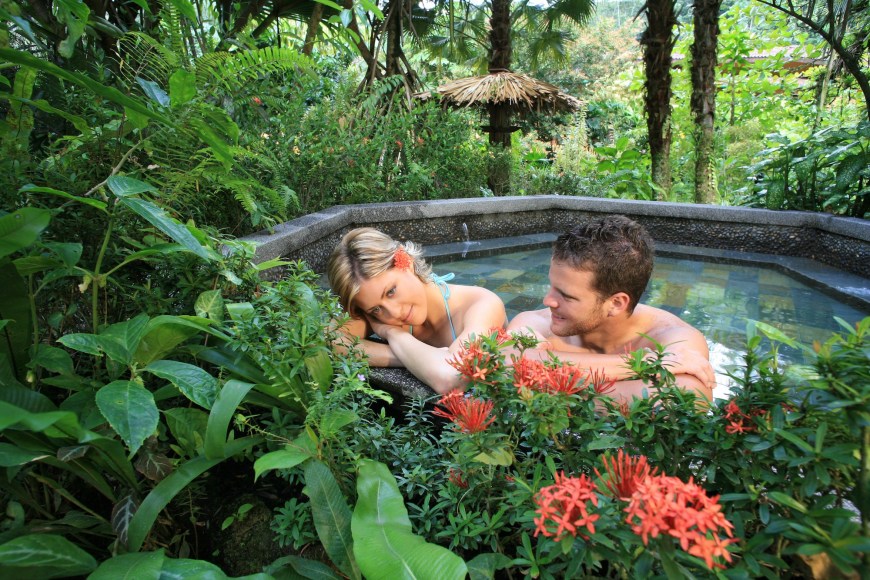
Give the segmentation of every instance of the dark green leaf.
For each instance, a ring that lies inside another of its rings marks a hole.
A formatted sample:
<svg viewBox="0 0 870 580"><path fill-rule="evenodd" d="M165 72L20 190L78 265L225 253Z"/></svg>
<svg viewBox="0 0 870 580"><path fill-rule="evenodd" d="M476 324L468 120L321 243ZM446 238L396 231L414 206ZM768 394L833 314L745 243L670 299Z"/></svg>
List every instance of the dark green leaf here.
<svg viewBox="0 0 870 580"><path fill-rule="evenodd" d="M12 263L0 264L0 286L3 290L3 296L0 300L0 320L8 321L0 329L0 365L5 366L4 371L9 373L11 379L24 380L25 370L29 358L28 351L32 343L32 324L29 294L26 284ZM0 378L4 375L0 371Z"/></svg>
<svg viewBox="0 0 870 580"><path fill-rule="evenodd" d="M284 580L288 567L296 574L295 578L300 578L310 580L341 580L342 576L338 575L328 566L321 562L291 555L274 560L264 571L278 579Z"/></svg>
<svg viewBox="0 0 870 580"><path fill-rule="evenodd" d="M173 383L187 398L206 409L211 409L217 396L219 388L217 379L201 368L187 363L169 360L158 360L145 367L144 370Z"/></svg>
<svg viewBox="0 0 870 580"><path fill-rule="evenodd" d="M99 567L89 576L87 580L158 580L162 579L161 572L165 558L162 549L155 552L132 553L115 556L101 563Z"/></svg>
<svg viewBox="0 0 870 580"><path fill-rule="evenodd" d="M50 534L32 534L16 538L0 546L0 567L8 571L17 570L20 578L50 578L83 575L90 573L97 567L97 562L92 556L65 538Z"/></svg>
<svg viewBox="0 0 870 580"><path fill-rule="evenodd" d="M107 179L107 184L109 188L117 197L122 198L141 193L152 192L157 192L156 188L149 184L140 180L134 178L123 176L113 175Z"/></svg>
<svg viewBox="0 0 870 580"><path fill-rule="evenodd" d="M227 443L227 431L231 420L241 402L254 385L236 380L228 380L220 391L209 415L206 433L205 448L205 455L210 459L225 457Z"/></svg>
<svg viewBox="0 0 870 580"><path fill-rule="evenodd" d="M326 465L319 461L312 459L305 464L305 493L311 498L312 514L317 533L327 554L335 565L347 575L355 579L362 578L354 556L353 540L351 534L351 512L341 491L332 473Z"/></svg>
<svg viewBox="0 0 870 580"><path fill-rule="evenodd" d="M470 580L492 580L496 571L507 568L511 565L511 559L502 554L494 553L486 553L484 554L479 554L467 563Z"/></svg>
<svg viewBox="0 0 870 580"><path fill-rule="evenodd" d="M73 195L63 191L48 187L36 186L32 184L28 184L20 188L20 192L31 193L46 193L81 203L95 208L105 213L107 205L101 200Z"/></svg>
<svg viewBox="0 0 870 580"><path fill-rule="evenodd" d="M357 484L358 498L352 521L354 551L361 570L367 580L392 580L398 578L436 578L440 580L463 579L467 573L466 563L459 557L443 547L428 543L421 537L413 534L407 511L395 479L384 464L368 460L361 462Z"/></svg>
<svg viewBox="0 0 870 580"><path fill-rule="evenodd" d="M183 246L190 251L208 261L215 259L214 252L201 245L181 223L167 214L163 209L152 203L137 197L121 197L120 202L141 217L156 227L166 235Z"/></svg>
<svg viewBox="0 0 870 580"><path fill-rule="evenodd" d="M303 431L293 442L287 445L282 449L264 454L254 462L255 481L261 475L269 470L278 469L288 469L300 464L306 460L316 456L316 448L307 432Z"/></svg>
<svg viewBox="0 0 870 580"><path fill-rule="evenodd" d="M4 257L29 246L36 241L41 233L49 224L52 213L48 210L26 207L6 215L0 216L0 258Z"/></svg>
<svg viewBox="0 0 870 580"><path fill-rule="evenodd" d="M18 466L50 456L44 453L33 451L29 451L8 443L0 442L0 467L11 467Z"/></svg>
<svg viewBox="0 0 870 580"><path fill-rule="evenodd" d="M116 381L101 388L97 393L95 399L98 407L111 426L125 442L128 446L131 454L135 453L146 439L156 430L159 419L159 414L152 395L149 391L139 384L132 381Z"/></svg>
<svg viewBox="0 0 870 580"><path fill-rule="evenodd" d="M195 84L195 74L188 71L180 67L169 77L170 97L171 107L176 107L188 103L196 96L197 90Z"/></svg>

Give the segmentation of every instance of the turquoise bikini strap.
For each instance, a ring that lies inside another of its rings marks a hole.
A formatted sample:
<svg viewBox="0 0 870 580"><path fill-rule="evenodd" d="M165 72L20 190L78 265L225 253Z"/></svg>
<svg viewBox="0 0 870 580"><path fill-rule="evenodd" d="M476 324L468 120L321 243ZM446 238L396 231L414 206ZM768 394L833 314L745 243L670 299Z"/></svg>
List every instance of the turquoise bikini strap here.
<svg viewBox="0 0 870 580"><path fill-rule="evenodd" d="M455 277L455 273L448 273L442 276L431 273L430 278L436 285L439 289L445 302L445 307L453 338L455 340L457 337L450 312L448 301L450 294L450 289L446 282L451 280ZM409 324L409 332L413 337L413 326Z"/></svg>
<svg viewBox="0 0 870 580"><path fill-rule="evenodd" d="M439 276L434 273L430 275L431 280L439 287L445 300L449 299L450 295L450 290L447 284L447 282L455 278L455 273L450 272L442 276Z"/></svg>
<svg viewBox="0 0 870 580"><path fill-rule="evenodd" d="M456 340L457 337L454 325L452 319L448 302L450 295L450 289L446 282L452 280L455 276L455 274L451 272L441 276L436 275L434 273L430 275L431 280L436 284L442 294L448 319L450 326L453 339Z"/></svg>

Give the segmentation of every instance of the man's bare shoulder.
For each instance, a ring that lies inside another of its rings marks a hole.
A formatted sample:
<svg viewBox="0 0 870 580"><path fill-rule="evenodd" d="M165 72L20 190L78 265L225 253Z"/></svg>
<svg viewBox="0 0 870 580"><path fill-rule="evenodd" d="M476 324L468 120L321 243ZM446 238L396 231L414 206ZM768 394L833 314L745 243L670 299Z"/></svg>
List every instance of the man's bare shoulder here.
<svg viewBox="0 0 870 580"><path fill-rule="evenodd" d="M682 327L693 328L691 325L680 318L676 315L659 308L642 304L636 306L632 316L637 319L644 321L643 325L649 333L658 329L664 329L672 327Z"/></svg>
<svg viewBox="0 0 870 580"><path fill-rule="evenodd" d="M522 312L516 315L510 322L508 326L508 330L521 330L530 328L534 331L542 335L549 335L551 319L550 309L546 308L538 310Z"/></svg>
<svg viewBox="0 0 870 580"><path fill-rule="evenodd" d="M700 341L705 345L705 340L703 334L690 324L670 312L654 307L646 305L638 305L635 310L635 314L643 317L644 323L639 331L659 343L667 345L676 342L693 341Z"/></svg>

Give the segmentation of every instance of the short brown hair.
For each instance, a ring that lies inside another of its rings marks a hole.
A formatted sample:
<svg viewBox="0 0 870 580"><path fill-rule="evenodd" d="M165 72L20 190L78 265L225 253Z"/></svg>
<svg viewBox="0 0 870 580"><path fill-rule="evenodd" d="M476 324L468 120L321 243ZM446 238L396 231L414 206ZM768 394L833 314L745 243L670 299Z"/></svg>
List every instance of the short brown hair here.
<svg viewBox="0 0 870 580"><path fill-rule="evenodd" d="M569 264L578 269L590 272L594 275L593 286L601 298L607 298L618 292L625 292L630 297L629 312L633 312L647 286L653 270L654 244L651 237L643 226L623 215L609 215L579 224L558 237L554 245L552 260Z"/></svg>

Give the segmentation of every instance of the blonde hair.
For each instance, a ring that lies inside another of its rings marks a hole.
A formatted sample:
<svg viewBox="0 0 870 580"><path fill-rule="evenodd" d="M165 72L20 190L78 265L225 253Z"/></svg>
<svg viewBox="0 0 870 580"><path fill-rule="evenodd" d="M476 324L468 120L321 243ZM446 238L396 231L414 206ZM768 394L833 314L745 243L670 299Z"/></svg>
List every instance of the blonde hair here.
<svg viewBox="0 0 870 580"><path fill-rule="evenodd" d="M353 303L359 291L361 283L377 276L394 267L395 253L402 248L412 260L415 275L425 283L429 282L431 268L422 257L422 248L411 241L400 243L377 229L367 227L354 229L346 234L330 255L327 268L327 273L331 290L338 296L341 306L352 316L359 318L361 314L356 309Z"/></svg>

